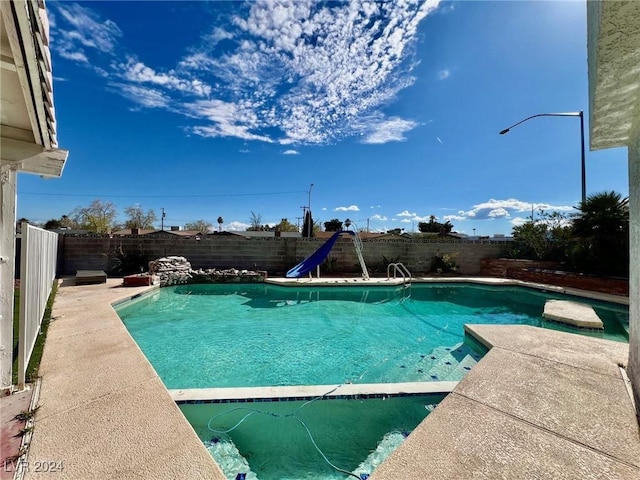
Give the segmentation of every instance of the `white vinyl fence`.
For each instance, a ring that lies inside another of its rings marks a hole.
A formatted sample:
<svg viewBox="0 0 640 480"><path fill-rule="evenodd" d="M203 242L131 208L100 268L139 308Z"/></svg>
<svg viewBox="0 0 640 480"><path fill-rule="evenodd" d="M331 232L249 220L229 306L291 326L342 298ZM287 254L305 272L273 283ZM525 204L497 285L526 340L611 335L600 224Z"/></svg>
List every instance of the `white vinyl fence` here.
<svg viewBox="0 0 640 480"><path fill-rule="evenodd" d="M56 273L58 242L58 234L31 226L23 221L21 235L20 300L19 335L18 358L18 387L24 386L27 368L36 340L38 336L46 307Z"/></svg>

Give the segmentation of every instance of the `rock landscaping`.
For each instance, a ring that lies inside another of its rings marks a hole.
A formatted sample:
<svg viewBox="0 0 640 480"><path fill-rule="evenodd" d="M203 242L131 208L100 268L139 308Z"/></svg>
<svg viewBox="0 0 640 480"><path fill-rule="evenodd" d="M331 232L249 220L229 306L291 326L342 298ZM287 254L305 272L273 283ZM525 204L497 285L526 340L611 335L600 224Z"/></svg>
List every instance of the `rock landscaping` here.
<svg viewBox="0 0 640 480"><path fill-rule="evenodd" d="M267 272L262 271L239 270L234 268L226 269L220 269L212 268L193 270L190 263L185 257L177 256L170 256L157 259L149 262L149 274L158 276L160 280L160 287L182 284L205 283L256 283L263 282L267 276Z"/></svg>

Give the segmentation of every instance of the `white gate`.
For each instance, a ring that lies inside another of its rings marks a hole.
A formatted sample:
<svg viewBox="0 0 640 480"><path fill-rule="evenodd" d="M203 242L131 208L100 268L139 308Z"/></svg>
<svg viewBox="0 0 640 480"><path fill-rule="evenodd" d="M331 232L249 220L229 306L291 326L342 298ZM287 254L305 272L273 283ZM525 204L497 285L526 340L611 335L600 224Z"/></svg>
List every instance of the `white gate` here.
<svg viewBox="0 0 640 480"><path fill-rule="evenodd" d="M20 297L19 339L18 354L18 387L22 389L25 383L27 367L39 332L49 296L51 292L56 273L58 241L58 234L31 226L23 221L21 231Z"/></svg>

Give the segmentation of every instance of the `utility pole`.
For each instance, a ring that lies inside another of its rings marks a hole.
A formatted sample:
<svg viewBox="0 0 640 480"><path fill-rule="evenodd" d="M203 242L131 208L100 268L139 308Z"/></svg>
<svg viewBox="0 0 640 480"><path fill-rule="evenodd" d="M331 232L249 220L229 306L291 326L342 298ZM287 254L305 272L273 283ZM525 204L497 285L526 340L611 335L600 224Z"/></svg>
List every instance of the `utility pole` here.
<svg viewBox="0 0 640 480"><path fill-rule="evenodd" d="M164 220L166 216L165 210L163 206L161 209L162 210L161 221L161 229L163 232L164 228Z"/></svg>
<svg viewBox="0 0 640 480"><path fill-rule="evenodd" d="M371 232L370 231L370 220L371 219L367 218L367 233Z"/></svg>
<svg viewBox="0 0 640 480"><path fill-rule="evenodd" d="M297 221L297 229L299 233L300 230L300 220L304 218L302 217L295 217Z"/></svg>

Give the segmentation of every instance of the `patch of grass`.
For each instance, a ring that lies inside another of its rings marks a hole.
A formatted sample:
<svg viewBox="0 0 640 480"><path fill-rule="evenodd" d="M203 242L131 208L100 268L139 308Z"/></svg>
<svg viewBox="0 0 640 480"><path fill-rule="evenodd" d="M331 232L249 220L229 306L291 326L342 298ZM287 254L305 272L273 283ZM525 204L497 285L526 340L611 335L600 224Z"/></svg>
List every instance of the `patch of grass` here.
<svg viewBox="0 0 640 480"><path fill-rule="evenodd" d="M37 338L27 369L26 376L26 382L32 382L37 378L39 367L50 322L52 309L55 298L57 292L58 282L54 280L49 298L46 306L41 325L40 332ZM18 379L18 362L19 324L20 289L16 286L14 297L14 325L13 340L14 346L12 371L13 375L13 383L17 385Z"/></svg>
<svg viewBox="0 0 640 480"><path fill-rule="evenodd" d="M14 417L17 420L25 421L30 419L34 417L40 407L40 404L33 409L31 410L26 410L21 412Z"/></svg>

